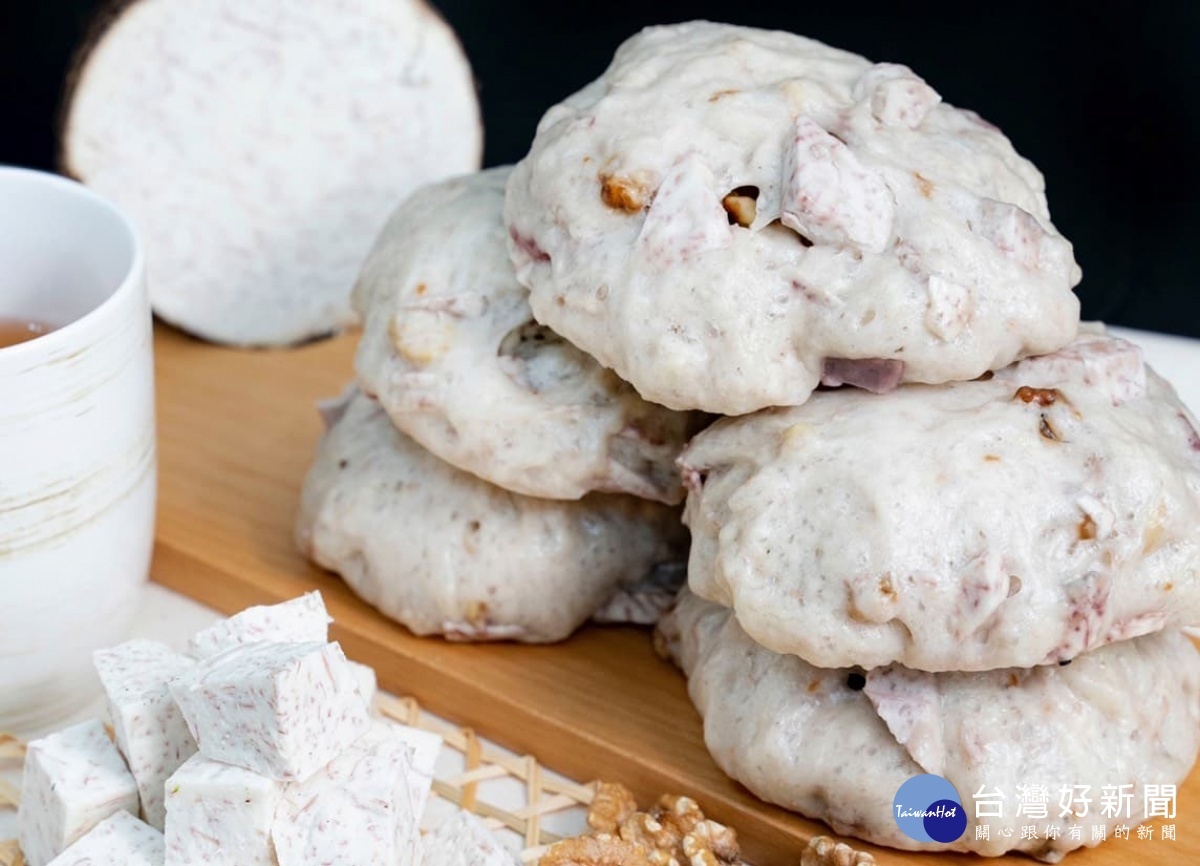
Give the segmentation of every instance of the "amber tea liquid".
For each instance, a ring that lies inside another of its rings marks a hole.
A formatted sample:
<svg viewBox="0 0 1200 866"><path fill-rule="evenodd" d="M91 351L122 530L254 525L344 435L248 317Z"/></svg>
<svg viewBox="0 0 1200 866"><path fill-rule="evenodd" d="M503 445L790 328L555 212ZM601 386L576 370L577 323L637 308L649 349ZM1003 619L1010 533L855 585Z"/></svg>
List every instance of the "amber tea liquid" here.
<svg viewBox="0 0 1200 866"><path fill-rule="evenodd" d="M54 326L40 321L20 317L19 318L0 316L0 349L32 340L54 330Z"/></svg>

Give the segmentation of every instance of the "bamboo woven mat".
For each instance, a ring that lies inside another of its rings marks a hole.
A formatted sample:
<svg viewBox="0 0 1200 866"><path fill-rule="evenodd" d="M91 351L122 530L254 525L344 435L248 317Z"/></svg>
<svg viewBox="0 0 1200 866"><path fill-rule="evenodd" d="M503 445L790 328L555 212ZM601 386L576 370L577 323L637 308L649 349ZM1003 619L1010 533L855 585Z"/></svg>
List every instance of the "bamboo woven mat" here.
<svg viewBox="0 0 1200 866"><path fill-rule="evenodd" d="M471 729L455 726L424 712L414 699L379 695L376 699L377 710L386 718L438 734L445 741L422 827L428 829L458 807L478 815L526 863L535 863L549 845L563 837L586 831L586 810L594 795L594 785L577 784L544 770L533 755L517 756L481 741ZM20 792L3 774L19 770L24 758L24 745L14 737L0 733L0 809L16 809ZM0 841L0 866L24 866L24 861L15 840ZM499 803L523 802L523 806L508 809Z"/></svg>
<svg viewBox="0 0 1200 866"><path fill-rule="evenodd" d="M24 759L24 744L10 735L0 733L0 809L15 809L18 804L19 791L4 774L19 769ZM0 866L24 866L24 861L15 840L0 840Z"/></svg>
<svg viewBox="0 0 1200 866"><path fill-rule="evenodd" d="M471 729L456 726L423 712L414 699L379 695L377 705L382 715L401 723L437 733L444 738L442 761L461 762L461 767L452 766L449 773L443 773L441 764L433 784L431 802L427 807L423 824L426 829L439 823L441 817L455 807L460 807L481 817L488 826L520 853L522 862L535 863L548 846L561 838L586 832L586 808L593 798L595 786L576 783L545 771L533 755L517 756L480 741ZM507 809L497 804L499 800L524 802L520 808ZM520 796L511 795L516 787Z"/></svg>

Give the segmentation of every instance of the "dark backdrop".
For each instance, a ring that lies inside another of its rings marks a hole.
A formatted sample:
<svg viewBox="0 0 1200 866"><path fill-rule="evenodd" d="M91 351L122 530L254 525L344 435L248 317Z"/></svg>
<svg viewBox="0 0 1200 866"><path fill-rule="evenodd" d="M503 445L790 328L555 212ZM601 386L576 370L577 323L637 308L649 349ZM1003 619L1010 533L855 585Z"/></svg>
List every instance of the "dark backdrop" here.
<svg viewBox="0 0 1200 866"><path fill-rule="evenodd" d="M930 81L949 102L972 108L1005 130L1018 148L1045 172L1053 217L1060 230L1073 241L1085 274L1080 290L1086 316L1134 326L1199 336L1200 168L1200 2L1089 3L1014 0L939 4L936 13L906 0L810 3L652 2L556 0L434 0L459 33L476 69L484 111L489 165L522 157L536 120L547 106L601 73L617 43L643 25L702 17L793 30L880 60L904 62ZM53 120L69 55L98 3L93 0L0 0L0 161L49 168L54 162Z"/></svg>

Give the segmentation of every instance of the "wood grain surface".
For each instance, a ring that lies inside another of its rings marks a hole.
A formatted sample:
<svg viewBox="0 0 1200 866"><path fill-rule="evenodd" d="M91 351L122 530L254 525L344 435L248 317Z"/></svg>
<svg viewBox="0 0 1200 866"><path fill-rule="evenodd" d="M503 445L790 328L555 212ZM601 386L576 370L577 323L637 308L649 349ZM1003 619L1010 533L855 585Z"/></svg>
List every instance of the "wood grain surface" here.
<svg viewBox="0 0 1200 866"><path fill-rule="evenodd" d="M569 641L555 646L465 645L415 637L355 598L340 580L308 564L294 549L292 529L299 489L321 429L313 401L337 394L352 375L353 335L284 351L245 351L208 346L159 325L156 335L160 457L160 506L153 579L226 613L320 589L336 622L332 633L351 657L376 667L382 688L416 697L429 709L517 751L535 754L545 765L581 782L597 778L625 782L646 800L668 791L694 795L711 816L739 829L746 857L757 866L798 866L800 851L811 836L828 832L822 826L759 801L716 769L703 746L700 719L688 701L682 676L653 653L648 632L630 628L586 628ZM1137 840L1118 840L1068 857L1073 866L1200 862L1200 780L1195 773L1179 794L1175 842ZM872 852L880 864L983 863L978 858L958 855L914 855L847 841Z"/></svg>

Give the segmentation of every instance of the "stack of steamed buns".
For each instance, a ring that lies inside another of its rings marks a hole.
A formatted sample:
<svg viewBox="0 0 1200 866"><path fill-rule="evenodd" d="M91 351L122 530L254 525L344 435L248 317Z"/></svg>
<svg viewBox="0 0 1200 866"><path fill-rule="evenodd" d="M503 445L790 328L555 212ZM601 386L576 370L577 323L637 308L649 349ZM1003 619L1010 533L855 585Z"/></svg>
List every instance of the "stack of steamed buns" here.
<svg viewBox="0 0 1200 866"><path fill-rule="evenodd" d="M686 587L659 626L660 646L684 668L717 764L760 796L874 842L903 848L1026 853L1050 862L1144 816L1144 787L1180 783L1195 759L1200 731L1200 656L1180 629L1200 620L1200 437L1193 417L1132 344L1080 323L1072 247L1051 225L1041 175L991 123L951 105L907 67L878 63L790 34L698 22L647 29L623 44L603 76L546 113L521 163L425 188L403 204L375 245L353 295L363 326L355 387L327 410L330 426L305 487L298 535L305 551L389 615L422 635L558 640L588 618L648 622L662 612L685 554L673 505L683 499L691 541ZM967 805L967 831L950 845L910 839L892 817L892 799L903 780L926 772L946 777ZM1126 786L1132 804L1122 813L1056 808L1061 788ZM1017 791L1048 789L1053 798L1044 821L1018 814ZM1007 792L1003 815L977 818L970 798L985 790Z"/></svg>

